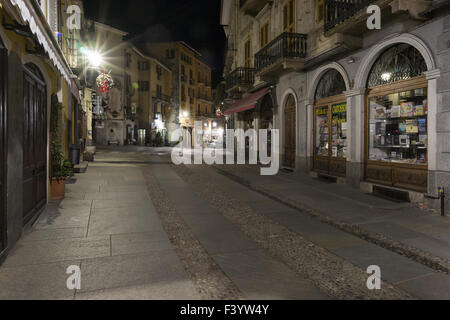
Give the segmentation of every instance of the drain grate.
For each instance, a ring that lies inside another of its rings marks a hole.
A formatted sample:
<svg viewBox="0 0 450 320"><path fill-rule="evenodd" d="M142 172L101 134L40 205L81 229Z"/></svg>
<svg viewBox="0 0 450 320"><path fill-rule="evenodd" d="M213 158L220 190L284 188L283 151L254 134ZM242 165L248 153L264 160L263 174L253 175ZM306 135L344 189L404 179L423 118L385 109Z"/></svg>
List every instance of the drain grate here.
<svg viewBox="0 0 450 320"><path fill-rule="evenodd" d="M318 180L326 183L337 183L337 179L338 178L327 175L319 174L317 177Z"/></svg>
<svg viewBox="0 0 450 320"><path fill-rule="evenodd" d="M400 190L379 186L373 186L373 191L372 195L388 200L395 202L410 202L409 192Z"/></svg>

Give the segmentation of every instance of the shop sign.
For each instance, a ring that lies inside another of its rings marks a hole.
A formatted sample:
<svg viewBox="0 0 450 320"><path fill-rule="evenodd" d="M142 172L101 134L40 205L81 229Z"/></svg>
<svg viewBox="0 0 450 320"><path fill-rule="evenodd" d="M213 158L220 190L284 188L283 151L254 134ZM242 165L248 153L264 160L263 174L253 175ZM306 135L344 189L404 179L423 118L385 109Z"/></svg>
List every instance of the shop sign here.
<svg viewBox="0 0 450 320"><path fill-rule="evenodd" d="M332 108L333 115L334 114L339 113L343 113L347 112L347 104L340 104L338 105L334 105Z"/></svg>

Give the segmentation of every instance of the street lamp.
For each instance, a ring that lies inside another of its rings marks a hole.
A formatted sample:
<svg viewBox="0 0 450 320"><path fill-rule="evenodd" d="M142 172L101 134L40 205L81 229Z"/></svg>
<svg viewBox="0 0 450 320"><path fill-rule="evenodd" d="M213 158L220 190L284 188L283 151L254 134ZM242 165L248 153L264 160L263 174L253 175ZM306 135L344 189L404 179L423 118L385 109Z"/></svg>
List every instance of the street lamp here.
<svg viewBox="0 0 450 320"><path fill-rule="evenodd" d="M98 52L92 51L88 51L88 59L90 63L92 66L97 68L98 67L102 64L103 60L103 58Z"/></svg>
<svg viewBox="0 0 450 320"><path fill-rule="evenodd" d="M101 54L95 51L90 50L84 47L83 46L80 50L82 54L86 56L86 57L89 62L90 66L97 68L103 63L103 58Z"/></svg>
<svg viewBox="0 0 450 320"><path fill-rule="evenodd" d="M183 115L186 119L189 115L190 114L186 111L185 112L184 110Z"/></svg>

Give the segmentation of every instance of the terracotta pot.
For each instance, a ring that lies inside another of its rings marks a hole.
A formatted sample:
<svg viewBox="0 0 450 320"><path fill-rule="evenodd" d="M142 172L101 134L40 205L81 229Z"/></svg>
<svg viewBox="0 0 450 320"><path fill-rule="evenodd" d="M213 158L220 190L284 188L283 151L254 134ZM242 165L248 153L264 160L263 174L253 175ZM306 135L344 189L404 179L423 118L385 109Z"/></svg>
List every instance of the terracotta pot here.
<svg viewBox="0 0 450 320"><path fill-rule="evenodd" d="M60 179L59 182L56 178L52 178L51 187L51 199L54 200L60 200L64 199L65 195L65 191L66 181L65 179Z"/></svg>

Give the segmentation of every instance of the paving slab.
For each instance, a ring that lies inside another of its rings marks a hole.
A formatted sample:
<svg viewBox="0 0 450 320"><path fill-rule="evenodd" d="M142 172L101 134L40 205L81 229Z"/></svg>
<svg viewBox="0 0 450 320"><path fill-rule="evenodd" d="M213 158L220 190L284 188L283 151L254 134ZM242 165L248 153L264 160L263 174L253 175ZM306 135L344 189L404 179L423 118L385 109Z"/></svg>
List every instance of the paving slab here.
<svg viewBox="0 0 450 320"><path fill-rule="evenodd" d="M68 267L72 265L80 266L80 260L34 265L9 267L3 266L0 269L0 300L53 300L57 299L70 300L74 298L75 292L67 289L66 283L68 276L66 273Z"/></svg>
<svg viewBox="0 0 450 320"><path fill-rule="evenodd" d="M407 258L372 244L368 243L367 244L355 246L332 249L330 251L342 257L355 265L360 267L364 270L373 265L379 266L381 269L381 275L382 279L392 283L403 281L430 274L436 273L435 271L425 266L410 260Z"/></svg>
<svg viewBox="0 0 450 320"><path fill-rule="evenodd" d="M81 267L82 281L80 293L92 291L147 284L163 282L170 283L187 280L188 276L181 265L178 256L171 250L166 251L157 251L141 255L124 255L93 259L84 260Z"/></svg>
<svg viewBox="0 0 450 320"><path fill-rule="evenodd" d="M93 209L98 209L119 208L123 208L121 209L128 208L138 207L143 208L154 208L151 202L150 202L146 199L134 200L130 200L124 199L126 200L93 200L92 210Z"/></svg>
<svg viewBox="0 0 450 320"><path fill-rule="evenodd" d="M406 291L410 292L420 299L433 300L450 300L450 276L440 273L436 273L413 279L398 284L398 286Z"/></svg>
<svg viewBox="0 0 450 320"><path fill-rule="evenodd" d="M392 239L397 240L403 240L411 238L418 238L425 235L424 234L417 232L394 223L383 221L383 222L364 224L359 225L365 229L369 230L369 231L385 235Z"/></svg>
<svg viewBox="0 0 450 320"><path fill-rule="evenodd" d="M145 200L149 201L150 199L146 191L143 191L139 192L108 192L88 193L84 196L86 200L131 200L129 201L138 200Z"/></svg>
<svg viewBox="0 0 450 320"><path fill-rule="evenodd" d="M47 240L43 240L31 242L19 242L9 255L7 260L4 262L4 266L9 267L65 261L86 259L90 258L110 256L111 249L109 236L101 237L69 239Z"/></svg>
<svg viewBox="0 0 450 320"><path fill-rule="evenodd" d="M254 300L299 300L328 299L328 297L319 291L315 285L308 280L300 279L296 274L283 264L275 260L262 250L249 251L223 254L212 256L215 260L231 279L244 293L247 299Z"/></svg>
<svg viewBox="0 0 450 320"><path fill-rule="evenodd" d="M165 281L143 285L101 290L83 293L77 293L75 297L76 300L202 300L191 281L187 280L178 280L171 282L165 282Z"/></svg>
<svg viewBox="0 0 450 320"><path fill-rule="evenodd" d="M420 249L426 252L429 252L437 256L443 257L450 260L450 244L445 241L438 239L433 238L426 236L419 237L405 240L403 242L407 244Z"/></svg>
<svg viewBox="0 0 450 320"><path fill-rule="evenodd" d="M113 256L120 255L134 254L139 254L151 252L156 251L165 251L170 250L172 246L168 238L166 233L162 230L157 230L147 233L125 234L111 235L111 243L112 249L111 251Z"/></svg>
<svg viewBox="0 0 450 320"><path fill-rule="evenodd" d="M131 208L116 208L94 209L90 218L88 235L91 236L132 233L138 233L147 232L153 230L161 230L162 226L154 208L152 207L133 207Z"/></svg>
<svg viewBox="0 0 450 320"><path fill-rule="evenodd" d="M87 227L76 227L74 228L48 229L43 229L39 230L33 229L25 234L22 239L23 242L46 240L69 239L72 238L82 238L86 237L87 231Z"/></svg>

